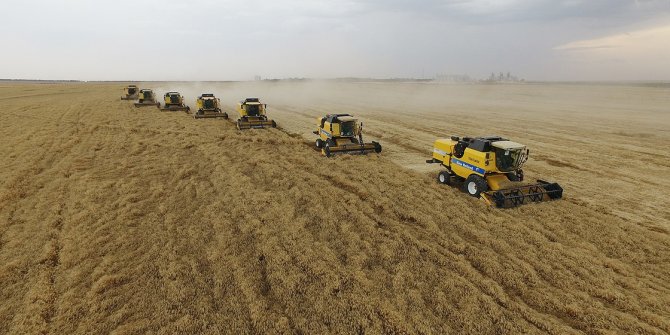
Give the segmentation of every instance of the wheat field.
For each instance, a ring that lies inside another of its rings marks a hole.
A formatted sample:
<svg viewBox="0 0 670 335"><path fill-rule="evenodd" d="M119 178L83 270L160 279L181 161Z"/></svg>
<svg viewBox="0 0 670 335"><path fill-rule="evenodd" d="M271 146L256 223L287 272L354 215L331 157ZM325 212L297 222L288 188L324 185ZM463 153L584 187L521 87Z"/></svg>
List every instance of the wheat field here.
<svg viewBox="0 0 670 335"><path fill-rule="evenodd" d="M145 83L159 93L179 89L192 104L197 94L211 92L220 97L232 120L196 120L184 113L159 112L156 108L135 109L131 102L119 100L123 85L105 83L31 84L0 83L0 334L499 334L538 333L561 334L666 334L670 332L670 152L670 94L667 87L635 85L461 85L404 83L262 82L254 83ZM500 211L434 180L440 167L425 164L434 139L451 135L489 135L494 133L529 146L531 158L525 167L526 177L559 182L566 191L562 200ZM383 147L382 155L322 157L313 148L315 118L334 112L355 114L363 121L366 140L379 140ZM234 101L251 96L260 96L279 129L237 131L235 127Z"/></svg>

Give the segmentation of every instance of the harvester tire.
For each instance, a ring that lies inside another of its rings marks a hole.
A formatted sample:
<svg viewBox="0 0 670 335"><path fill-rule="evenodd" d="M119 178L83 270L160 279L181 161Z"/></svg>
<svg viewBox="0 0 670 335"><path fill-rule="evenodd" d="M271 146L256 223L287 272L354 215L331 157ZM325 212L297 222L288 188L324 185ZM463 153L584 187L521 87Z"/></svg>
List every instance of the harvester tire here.
<svg viewBox="0 0 670 335"><path fill-rule="evenodd" d="M322 149L324 145L324 141L322 139L318 138L315 143L316 147L317 148Z"/></svg>
<svg viewBox="0 0 670 335"><path fill-rule="evenodd" d="M485 179L478 175L473 174L468 177L465 181L463 185L465 192L474 197L480 197L481 193L488 191L488 185Z"/></svg>
<svg viewBox="0 0 670 335"><path fill-rule="evenodd" d="M438 175L438 177L437 178L439 183L449 185L451 184L451 175L446 171L441 171Z"/></svg>
<svg viewBox="0 0 670 335"><path fill-rule="evenodd" d="M272 128L276 128L277 126L276 122L273 120L271 123Z"/></svg>

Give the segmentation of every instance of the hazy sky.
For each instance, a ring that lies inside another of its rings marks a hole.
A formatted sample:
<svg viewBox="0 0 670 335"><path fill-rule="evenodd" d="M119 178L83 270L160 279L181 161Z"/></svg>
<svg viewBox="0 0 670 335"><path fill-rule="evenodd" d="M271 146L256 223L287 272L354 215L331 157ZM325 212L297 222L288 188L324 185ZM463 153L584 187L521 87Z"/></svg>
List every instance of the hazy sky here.
<svg viewBox="0 0 670 335"><path fill-rule="evenodd" d="M0 15L0 78L108 80L247 80L258 74L264 78L287 77L433 77L436 73L468 74L474 77L486 77L492 72L508 71L530 80L670 80L670 0L295 0L196 0L192 1L108 0L23 0L4 1Z"/></svg>

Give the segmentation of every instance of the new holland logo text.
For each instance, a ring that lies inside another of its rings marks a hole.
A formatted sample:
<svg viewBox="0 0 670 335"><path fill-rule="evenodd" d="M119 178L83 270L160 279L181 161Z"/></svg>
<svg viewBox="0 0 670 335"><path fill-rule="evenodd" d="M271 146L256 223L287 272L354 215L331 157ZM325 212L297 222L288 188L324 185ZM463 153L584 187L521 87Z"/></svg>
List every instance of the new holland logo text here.
<svg viewBox="0 0 670 335"><path fill-rule="evenodd" d="M484 174L485 172L485 170L481 168L477 167L462 161L454 158L453 157L451 161L452 163L471 170L480 174Z"/></svg>

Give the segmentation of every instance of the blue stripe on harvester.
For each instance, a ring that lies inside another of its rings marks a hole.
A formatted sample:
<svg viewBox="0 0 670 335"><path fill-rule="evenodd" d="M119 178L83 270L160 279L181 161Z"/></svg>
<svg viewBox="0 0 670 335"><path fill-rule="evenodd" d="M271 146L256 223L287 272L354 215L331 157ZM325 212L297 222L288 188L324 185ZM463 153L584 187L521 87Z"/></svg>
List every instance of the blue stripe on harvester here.
<svg viewBox="0 0 670 335"><path fill-rule="evenodd" d="M484 173L485 175L485 170L483 169L467 163L463 161L454 158L451 159L452 164L455 164L460 166L471 170L483 175Z"/></svg>

